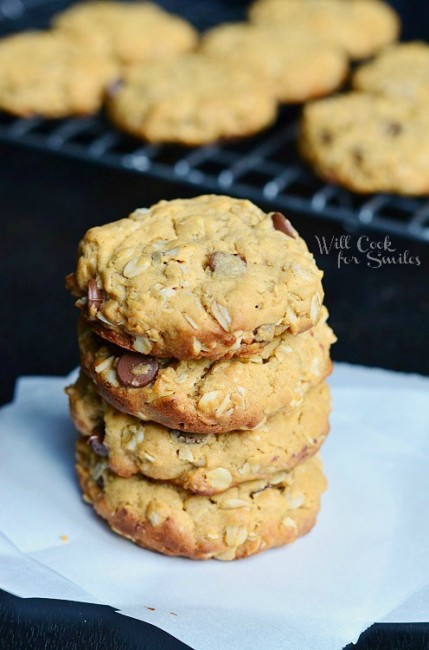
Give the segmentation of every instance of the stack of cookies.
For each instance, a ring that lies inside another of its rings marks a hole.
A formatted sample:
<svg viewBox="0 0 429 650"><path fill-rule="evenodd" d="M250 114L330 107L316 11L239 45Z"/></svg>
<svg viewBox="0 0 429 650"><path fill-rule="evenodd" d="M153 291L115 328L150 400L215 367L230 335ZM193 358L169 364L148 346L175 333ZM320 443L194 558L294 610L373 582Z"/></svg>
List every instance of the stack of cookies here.
<svg viewBox="0 0 429 650"><path fill-rule="evenodd" d="M331 369L329 350L335 338L326 321L320 273L303 240L281 213L265 213L249 201L220 196L202 196L191 199L162 201L148 209L138 209L127 218L89 230L80 244L76 272L67 277L67 286L76 297L81 316L78 331L82 371L76 384L68 388L71 414L80 435L77 445L77 469L83 494L114 531L151 550L198 559L233 560L293 541L313 527L326 483L317 453L329 430L330 395L325 380Z"/></svg>

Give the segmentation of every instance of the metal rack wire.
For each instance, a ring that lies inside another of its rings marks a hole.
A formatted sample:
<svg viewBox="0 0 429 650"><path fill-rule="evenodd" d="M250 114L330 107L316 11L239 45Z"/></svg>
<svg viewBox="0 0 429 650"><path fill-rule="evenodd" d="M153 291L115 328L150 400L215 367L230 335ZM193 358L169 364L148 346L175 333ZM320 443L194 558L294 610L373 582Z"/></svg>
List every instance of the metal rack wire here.
<svg viewBox="0 0 429 650"><path fill-rule="evenodd" d="M297 110L284 109L275 125L257 136L237 142L229 142L191 149L175 146L144 144L113 129L103 115L57 121L46 120L42 118L20 119L0 113L0 140L24 145L117 168L194 186L201 190L247 197L255 202L269 204L270 208L295 212L323 219L332 219L342 223L348 230L371 229L429 242L429 199L418 199L382 194L361 197L318 179L300 160L296 152ZM29 26L44 26L50 16L68 3L60 0L0 0L0 28L2 32L19 30ZM239 4L218 1L208 3L191 0L163 0L164 7L187 17L202 30L222 20L236 20L242 17Z"/></svg>

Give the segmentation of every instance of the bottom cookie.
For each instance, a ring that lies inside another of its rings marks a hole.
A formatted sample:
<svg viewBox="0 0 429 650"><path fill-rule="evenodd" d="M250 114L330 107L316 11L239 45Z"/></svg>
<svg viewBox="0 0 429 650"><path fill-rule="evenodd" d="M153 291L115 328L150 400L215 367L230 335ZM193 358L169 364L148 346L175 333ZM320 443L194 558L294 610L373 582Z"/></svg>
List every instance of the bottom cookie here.
<svg viewBox="0 0 429 650"><path fill-rule="evenodd" d="M209 559L230 560L243 558L270 548L288 544L309 531L315 523L320 504L320 497L327 486L319 458L313 457L289 472L281 472L266 480L249 481L211 497L199 496L169 484L150 480L140 476L121 478L109 471L105 460L100 460L84 440L79 439L77 446L77 471L84 497L115 532L148 549L175 556L182 556L194 559Z"/></svg>

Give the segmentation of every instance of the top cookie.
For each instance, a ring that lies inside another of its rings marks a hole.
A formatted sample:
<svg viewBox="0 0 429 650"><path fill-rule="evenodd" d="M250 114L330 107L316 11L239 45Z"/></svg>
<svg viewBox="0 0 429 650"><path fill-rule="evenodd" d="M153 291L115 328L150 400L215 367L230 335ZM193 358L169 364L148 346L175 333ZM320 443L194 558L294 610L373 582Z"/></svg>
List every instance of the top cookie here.
<svg viewBox="0 0 429 650"><path fill-rule="evenodd" d="M329 94L340 85L348 71L348 61L344 52L334 44L319 40L312 34L288 32L281 28L277 29L256 26L246 23L219 25L205 34L202 40L201 48L204 53L215 59L226 62L231 65L245 64L259 81L264 80L266 85L277 99L284 103L302 102L312 98Z"/></svg>
<svg viewBox="0 0 429 650"><path fill-rule="evenodd" d="M353 78L353 86L359 90L420 102L428 102L429 98L429 45L422 42L413 42L404 44L392 45L373 61L359 68Z"/></svg>
<svg viewBox="0 0 429 650"><path fill-rule="evenodd" d="M1 39L0 44L0 109L24 117L40 115L50 118L59 118L74 115L90 114L100 109L105 87L118 76L117 65L94 52L88 51L77 42L71 41L61 34L50 32L25 32L20 34Z"/></svg>
<svg viewBox="0 0 429 650"><path fill-rule="evenodd" d="M361 59L372 55L379 49L395 40L398 36L400 25L397 15L387 4L378 0L323 0L257 0L250 9L250 18L254 23L269 25L284 25L285 31L303 30L340 46L354 59Z"/></svg>
<svg viewBox="0 0 429 650"><path fill-rule="evenodd" d="M111 56L120 64L130 65L179 55L194 48L198 39L197 33L192 26L180 17L170 14L151 2L137 2L131 3L103 1L99 2L86 2L75 5L55 18L53 22L54 27L68 35L84 39L96 49Z"/></svg>
<svg viewBox="0 0 429 650"><path fill-rule="evenodd" d="M295 334L310 328L318 322L323 297L322 276L305 244L281 213L265 213L249 201L214 195L206 195L194 198L160 202L148 209L137 210L127 218L89 230L80 244L76 274L68 276L67 285L78 298L77 305L98 334L120 346L147 354L181 359L218 358L253 354L286 329Z"/></svg>

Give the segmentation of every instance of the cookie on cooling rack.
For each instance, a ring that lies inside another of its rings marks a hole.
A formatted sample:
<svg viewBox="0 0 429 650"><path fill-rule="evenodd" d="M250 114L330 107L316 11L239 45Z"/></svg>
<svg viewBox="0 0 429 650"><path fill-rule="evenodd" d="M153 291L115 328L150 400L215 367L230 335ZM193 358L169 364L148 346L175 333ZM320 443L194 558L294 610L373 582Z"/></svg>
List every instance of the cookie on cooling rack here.
<svg viewBox="0 0 429 650"><path fill-rule="evenodd" d="M216 358L252 354L287 329L296 334L317 324L323 299L322 275L305 243L282 214L264 212L249 201L216 195L204 195L193 198L159 202L149 209L136 210L128 218L90 229L80 243L76 273L68 277L69 288L79 299L77 303L86 319L100 335L123 347L146 354L181 359Z"/></svg>
<svg viewBox="0 0 429 650"><path fill-rule="evenodd" d="M56 16L53 22L54 28L64 33L70 38L76 38L119 63L126 66L178 56L194 48L198 40L197 32L186 20L165 11L158 6L149 2L118 2L102 1L98 2L85 2L77 4Z"/></svg>
<svg viewBox="0 0 429 650"><path fill-rule="evenodd" d="M303 31L312 36L334 43L341 47L354 59L361 59L372 55L381 48L397 39L400 27L398 16L387 3L375 0L310 0L256 0L250 10L250 18L252 22L263 25L283 26L285 33Z"/></svg>
<svg viewBox="0 0 429 650"><path fill-rule="evenodd" d="M251 429L261 424L271 415L283 408L299 406L309 388L321 382L330 372L332 367L328 351L335 338L326 322L327 312L323 307L322 318L314 328L297 336L286 332L264 347L261 352L248 358L236 357L227 361L158 359L145 355L127 352L107 342L94 334L91 328L82 321L79 330L79 342L82 368L92 378L100 395L117 409L143 420L153 420L171 429L203 433L223 433L236 429Z"/></svg>
<svg viewBox="0 0 429 650"><path fill-rule="evenodd" d="M320 505L320 498L326 487L326 482L319 459L315 457L302 463L290 472L264 479L248 481L211 497L200 496L167 483L157 482L138 476L127 478L118 477L109 470L105 461L95 454L85 440L79 440L77 447L77 472L84 497L115 532L145 548L169 555L183 556L195 559L209 559L230 560L243 558L270 548L290 543L313 528Z"/></svg>
<svg viewBox="0 0 429 650"><path fill-rule="evenodd" d="M300 149L303 156L321 176L330 181L337 183L357 192L388 192L407 195L429 195L429 159L426 153L428 146L429 115L424 105L397 98L355 92L341 96L320 100L306 106L302 118L300 136Z"/></svg>
<svg viewBox="0 0 429 650"><path fill-rule="evenodd" d="M369 63L361 66L353 76L353 85L357 90L386 95L394 99L398 98L407 99L414 102L424 102L427 107L429 100L429 45L422 42L412 42L393 45L385 50L375 59Z"/></svg>
<svg viewBox="0 0 429 650"><path fill-rule="evenodd" d="M137 137L156 143L178 143L189 146L201 145L227 138L236 138L251 135L272 124L278 114L276 100L263 83L255 84L254 76L243 66L234 66L197 54L191 54L174 60L162 61L132 69L125 77L123 85L113 95L108 102L108 113L113 122L121 129Z"/></svg>
<svg viewBox="0 0 429 650"><path fill-rule="evenodd" d="M246 481L269 477L279 472L291 469L316 453L325 439L329 429L330 398L328 385L324 382L309 390L305 396L302 405L289 412L281 411L268 419L265 425L253 431L239 431L216 435L187 434L167 428L153 422L144 422L117 410L99 397L91 380L82 373L78 381L67 389L69 397L71 415L77 429L84 435L100 458L107 458L110 469L119 476L129 477L139 473L151 479L171 482L192 492L209 496Z"/></svg>
<svg viewBox="0 0 429 650"><path fill-rule="evenodd" d="M281 28L266 28L243 23L219 25L206 33L202 39L201 51L216 60L223 61L230 66L243 65L243 60L260 84L262 79L273 95L282 103L297 103L328 94L337 89L344 79L348 70L348 60L343 50L333 44L319 40L312 34L307 35L305 31L298 32L288 32Z"/></svg>
<svg viewBox="0 0 429 650"><path fill-rule="evenodd" d="M100 108L105 88L119 74L116 65L103 57L81 47L79 43L71 41L60 34L49 32L24 32L24 33L0 39L0 109L22 117L39 115L49 118L56 118L94 113Z"/></svg>

